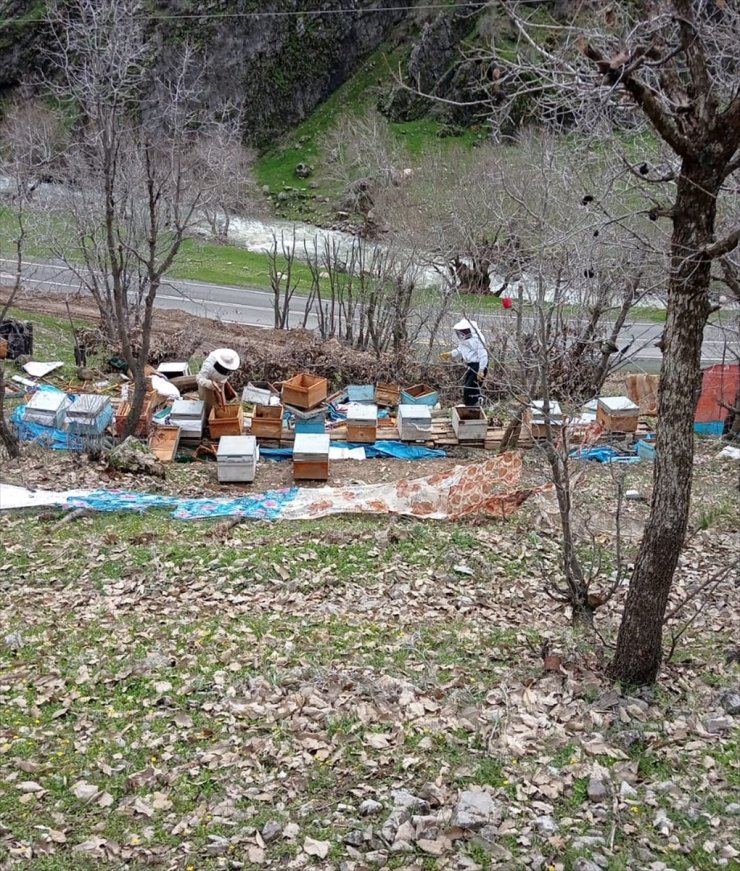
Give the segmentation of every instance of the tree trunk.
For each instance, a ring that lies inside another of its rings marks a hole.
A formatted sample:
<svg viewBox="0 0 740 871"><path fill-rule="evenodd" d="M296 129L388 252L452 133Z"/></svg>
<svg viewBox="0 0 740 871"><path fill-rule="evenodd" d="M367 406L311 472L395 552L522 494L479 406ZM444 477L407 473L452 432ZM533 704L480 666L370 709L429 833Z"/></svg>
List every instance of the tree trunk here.
<svg viewBox="0 0 740 871"><path fill-rule="evenodd" d="M688 520L692 480L694 447L693 420L701 383L701 352L704 328L709 312L710 259L701 252L714 241L716 198L719 189L721 161L692 162L686 159L682 167L674 210L667 316L659 390L654 486L650 513L632 576L611 670L612 676L626 683L636 685L655 682L662 661L662 627L673 577L683 544Z"/></svg>
<svg viewBox="0 0 740 871"><path fill-rule="evenodd" d="M15 434L11 429L5 418L4 404L6 388L5 389L4 365L0 363L0 439L11 459L16 458L20 455L19 441Z"/></svg>

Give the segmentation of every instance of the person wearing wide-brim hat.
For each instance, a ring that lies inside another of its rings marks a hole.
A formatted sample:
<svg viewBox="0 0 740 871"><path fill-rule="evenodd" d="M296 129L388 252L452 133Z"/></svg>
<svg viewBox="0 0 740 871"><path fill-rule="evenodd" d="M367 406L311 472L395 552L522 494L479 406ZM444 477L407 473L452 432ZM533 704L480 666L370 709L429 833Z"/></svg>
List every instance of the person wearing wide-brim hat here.
<svg viewBox="0 0 740 871"><path fill-rule="evenodd" d="M216 391L218 391L222 404L224 386L230 375L239 368L240 358L234 350L226 348L217 348L206 357L196 378L199 398L205 403L205 419L208 420L211 411L216 401Z"/></svg>
<svg viewBox="0 0 740 871"><path fill-rule="evenodd" d="M465 367L463 381L463 401L465 406L474 406L480 404L481 398L481 384L487 374L488 358L488 353L485 340L476 322L464 318L453 326L458 342L458 348L450 352L443 352L441 356L443 360L451 360L464 363Z"/></svg>

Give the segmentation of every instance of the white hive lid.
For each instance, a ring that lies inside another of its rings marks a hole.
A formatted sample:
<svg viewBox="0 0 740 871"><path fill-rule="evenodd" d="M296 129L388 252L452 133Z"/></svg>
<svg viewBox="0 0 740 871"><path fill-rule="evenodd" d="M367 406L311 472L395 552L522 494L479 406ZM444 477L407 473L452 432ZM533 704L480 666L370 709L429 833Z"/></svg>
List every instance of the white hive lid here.
<svg viewBox="0 0 740 871"><path fill-rule="evenodd" d="M426 420L431 421L432 415L432 411L431 407L426 405L406 404L402 404L398 406L398 417L407 420Z"/></svg>
<svg viewBox="0 0 740 871"><path fill-rule="evenodd" d="M372 404L350 403L347 409L347 419L351 421L376 423L378 418L378 410L377 405Z"/></svg>
<svg viewBox="0 0 740 871"><path fill-rule="evenodd" d="M235 436L222 436L219 441L217 456L218 459L247 456L251 457L256 454L256 437L248 435Z"/></svg>
<svg viewBox="0 0 740 871"><path fill-rule="evenodd" d="M321 434L317 433L297 433L295 437L293 450L294 456L298 455L303 456L309 455L314 456L328 456L330 444L330 435L326 433Z"/></svg>
<svg viewBox="0 0 740 871"><path fill-rule="evenodd" d="M600 406L605 410L611 413L639 413L639 407L626 396L610 396L608 397L600 397L598 401Z"/></svg>

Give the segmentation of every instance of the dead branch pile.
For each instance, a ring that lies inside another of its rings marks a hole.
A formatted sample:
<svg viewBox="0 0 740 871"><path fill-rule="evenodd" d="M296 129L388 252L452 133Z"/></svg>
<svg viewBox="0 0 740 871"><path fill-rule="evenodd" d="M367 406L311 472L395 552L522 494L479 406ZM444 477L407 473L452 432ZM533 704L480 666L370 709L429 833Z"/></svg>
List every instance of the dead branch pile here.
<svg viewBox="0 0 740 871"><path fill-rule="evenodd" d="M348 384L390 382L405 385L425 382L446 393L451 389L458 390L458 377L450 378L450 366L433 363L425 363L409 352L402 354L385 354L378 357L373 353L356 350L335 339L323 341L316 335L307 331L291 331L291 341L280 346L254 338L236 340L233 345L241 357L241 367L230 380L238 391L249 381L284 381L299 372L308 372L328 379L332 389L338 389Z"/></svg>

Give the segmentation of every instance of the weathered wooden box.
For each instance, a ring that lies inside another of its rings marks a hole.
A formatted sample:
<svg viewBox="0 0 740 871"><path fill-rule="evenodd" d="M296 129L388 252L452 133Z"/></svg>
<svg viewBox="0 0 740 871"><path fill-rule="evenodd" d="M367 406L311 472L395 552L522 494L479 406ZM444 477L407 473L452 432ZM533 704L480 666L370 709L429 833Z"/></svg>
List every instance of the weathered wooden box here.
<svg viewBox="0 0 740 871"><path fill-rule="evenodd" d="M635 432L638 425L639 407L626 396L614 396L610 397L600 397L597 406L596 421L602 425L607 432Z"/></svg>
<svg viewBox="0 0 740 871"><path fill-rule="evenodd" d="M144 438L148 436L155 404L153 395L149 393L146 397L133 434L140 438ZM122 435L131 409L131 403L127 400L121 403L118 407L115 414L115 429L116 435Z"/></svg>
<svg viewBox="0 0 740 871"><path fill-rule="evenodd" d="M348 402L352 403L373 403L375 396L375 386L372 384L364 385L349 385L347 389Z"/></svg>
<svg viewBox="0 0 740 871"><path fill-rule="evenodd" d="M453 407L452 412L452 424L455 434L459 441L481 441L486 439L488 424L486 416L482 408L475 406L470 407L462 405Z"/></svg>
<svg viewBox="0 0 740 871"><path fill-rule="evenodd" d="M398 406L397 425L401 441L425 441L431 439L432 429L431 406L402 404Z"/></svg>
<svg viewBox="0 0 740 871"><path fill-rule="evenodd" d="M180 438L180 427L169 425L153 427L152 431L149 437L148 444L150 449L158 458L164 462L172 462L176 454Z"/></svg>
<svg viewBox="0 0 740 871"><path fill-rule="evenodd" d="M389 407L394 407L399 404L400 398L400 389L399 385L379 382L376 386L375 393L375 401L378 406Z"/></svg>
<svg viewBox="0 0 740 871"><path fill-rule="evenodd" d="M418 404L433 407L437 404L439 397L438 391L426 384L419 384L400 390L400 404L414 405Z"/></svg>
<svg viewBox="0 0 740 871"><path fill-rule="evenodd" d="M188 361L166 361L159 364L156 371L160 375L165 378L170 379L178 377L191 376L191 370Z"/></svg>
<svg viewBox="0 0 740 871"><path fill-rule="evenodd" d="M276 395L269 382L250 382L243 388L242 395L242 402L249 403L255 405L269 405L272 397Z"/></svg>
<svg viewBox="0 0 740 871"><path fill-rule="evenodd" d="M225 435L220 440L217 455L217 473L219 483L242 483L254 481L256 470L258 451L256 439L253 435Z"/></svg>
<svg viewBox="0 0 740 871"><path fill-rule="evenodd" d="M546 417L544 411L544 400L534 400L524 413L523 422L533 439L547 438L547 434ZM562 413L560 405L557 401L551 400L549 403L549 418L551 427L556 429L562 426Z"/></svg>
<svg viewBox="0 0 740 871"><path fill-rule="evenodd" d="M282 389L282 399L285 404L294 406L300 409L312 409L327 397L328 389L327 379L306 373L300 373L284 383Z"/></svg>
<svg viewBox="0 0 740 871"><path fill-rule="evenodd" d="M25 406L23 421L29 423L34 423L44 426L59 429L63 428L66 412L73 402L64 392L53 390L37 390Z"/></svg>
<svg viewBox="0 0 740 871"><path fill-rule="evenodd" d="M205 403L200 400L181 400L174 400L170 416L170 422L173 426L177 426L181 429L180 441L201 441L205 412Z"/></svg>
<svg viewBox="0 0 740 871"><path fill-rule="evenodd" d="M329 434L296 434L293 449L293 475L295 480L327 480L329 475L329 458L330 438Z"/></svg>
<svg viewBox="0 0 740 871"><path fill-rule="evenodd" d="M283 414L283 406L257 405L253 409L250 431L253 436L258 437L274 439L278 439L282 436Z"/></svg>
<svg viewBox="0 0 740 871"><path fill-rule="evenodd" d="M106 396L91 394L80 394L67 410L65 417L65 423L69 432L76 435L95 436L103 433L112 417L112 409L110 399Z"/></svg>
<svg viewBox="0 0 740 871"><path fill-rule="evenodd" d="M347 415L346 437L348 442L364 443L371 444L375 443L377 436L378 410L376 405L367 405L359 403L352 403L348 406Z"/></svg>
<svg viewBox="0 0 740 871"><path fill-rule="evenodd" d="M209 416L209 431L211 440L217 440L226 436L241 436L244 428L244 412L240 403L233 403L221 406L214 405Z"/></svg>

